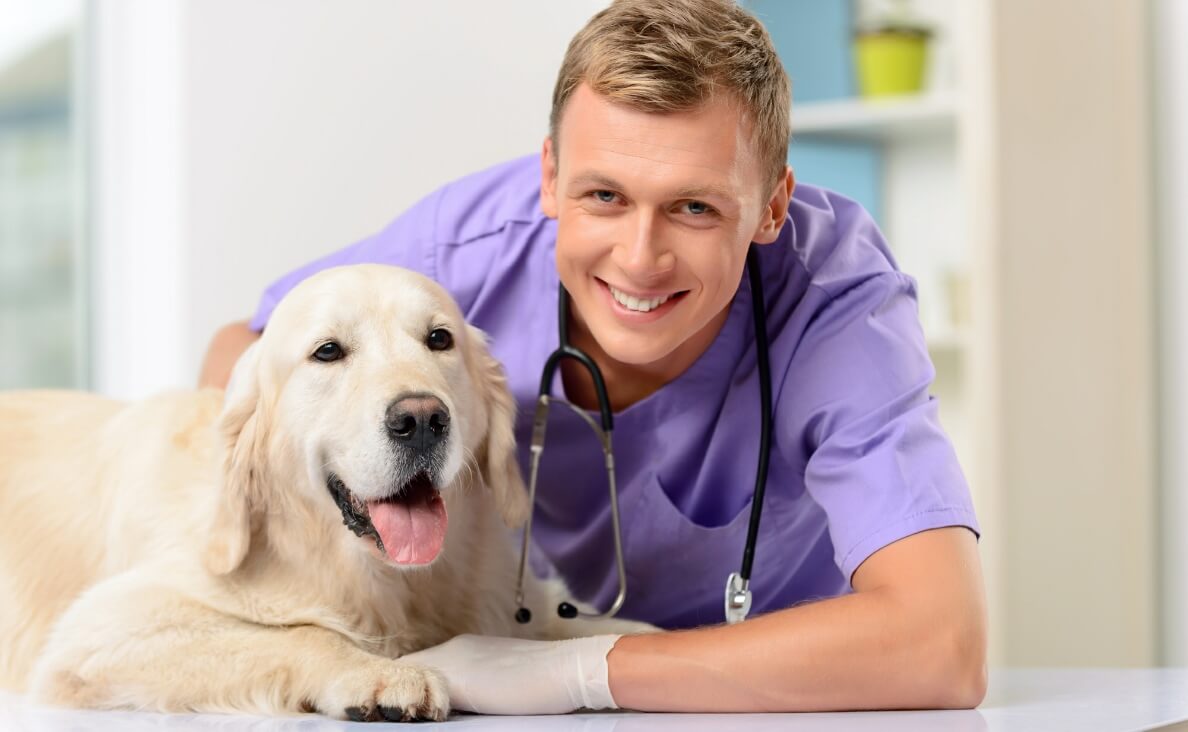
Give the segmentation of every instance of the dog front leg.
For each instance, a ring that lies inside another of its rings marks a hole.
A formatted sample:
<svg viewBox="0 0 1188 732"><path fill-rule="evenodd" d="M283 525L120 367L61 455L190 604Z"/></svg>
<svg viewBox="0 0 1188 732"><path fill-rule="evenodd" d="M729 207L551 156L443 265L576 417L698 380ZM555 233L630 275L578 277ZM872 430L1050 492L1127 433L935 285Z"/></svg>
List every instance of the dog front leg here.
<svg viewBox="0 0 1188 732"><path fill-rule="evenodd" d="M361 721L440 720L448 716L449 704L445 683L435 672L366 652L342 635L315 625L281 627L256 624L225 615L176 592L128 574L100 583L78 599L58 622L32 673L30 692L35 700L62 706L103 709L143 709L167 712L231 712L273 714L320 712L334 718Z"/></svg>

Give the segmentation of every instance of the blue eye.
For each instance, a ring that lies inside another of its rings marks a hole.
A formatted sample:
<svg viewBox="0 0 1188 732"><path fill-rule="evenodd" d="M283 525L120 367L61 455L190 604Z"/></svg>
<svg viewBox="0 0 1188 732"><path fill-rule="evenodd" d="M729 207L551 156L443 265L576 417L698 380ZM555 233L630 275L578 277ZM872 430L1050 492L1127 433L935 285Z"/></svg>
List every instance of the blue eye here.
<svg viewBox="0 0 1188 732"><path fill-rule="evenodd" d="M696 215L699 215L711 212L713 210L708 205L698 201L691 201L685 204L689 213Z"/></svg>
<svg viewBox="0 0 1188 732"><path fill-rule="evenodd" d="M604 203L614 203L617 196L614 192L603 190L598 191L594 191L593 194L598 201Z"/></svg>

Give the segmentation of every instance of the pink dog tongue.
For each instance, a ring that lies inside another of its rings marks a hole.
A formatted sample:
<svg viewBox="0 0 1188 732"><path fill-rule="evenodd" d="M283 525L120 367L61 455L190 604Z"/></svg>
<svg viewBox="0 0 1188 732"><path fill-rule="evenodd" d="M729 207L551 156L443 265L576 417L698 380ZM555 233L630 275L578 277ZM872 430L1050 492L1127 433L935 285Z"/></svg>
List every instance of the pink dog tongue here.
<svg viewBox="0 0 1188 732"><path fill-rule="evenodd" d="M388 557L393 563L416 565L429 563L438 555L444 542L447 523L447 516L443 500L435 491L413 490L409 496L397 500L367 501L371 522L379 533Z"/></svg>

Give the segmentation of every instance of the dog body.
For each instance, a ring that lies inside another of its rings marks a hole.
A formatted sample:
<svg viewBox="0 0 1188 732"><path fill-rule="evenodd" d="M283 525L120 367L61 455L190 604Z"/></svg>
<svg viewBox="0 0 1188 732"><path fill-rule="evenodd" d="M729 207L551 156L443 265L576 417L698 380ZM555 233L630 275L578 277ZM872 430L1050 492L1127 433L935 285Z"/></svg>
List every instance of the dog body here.
<svg viewBox="0 0 1188 732"><path fill-rule="evenodd" d="M130 405L76 392L17 392L0 396L0 571L0 685L53 704L98 708L146 708L166 711L313 712L353 719L441 719L449 712L444 683L434 672L399 662L398 657L466 632L545 639L648 629L632 621L563 620L552 609L567 596L562 584L525 578L525 603L534 620L523 626L513 620L518 562L510 531L529 511L513 451L514 406L499 368L443 290L427 279L398 268L362 265L328 270L301 284L279 305L265 335L239 360L229 389L168 394Z"/></svg>

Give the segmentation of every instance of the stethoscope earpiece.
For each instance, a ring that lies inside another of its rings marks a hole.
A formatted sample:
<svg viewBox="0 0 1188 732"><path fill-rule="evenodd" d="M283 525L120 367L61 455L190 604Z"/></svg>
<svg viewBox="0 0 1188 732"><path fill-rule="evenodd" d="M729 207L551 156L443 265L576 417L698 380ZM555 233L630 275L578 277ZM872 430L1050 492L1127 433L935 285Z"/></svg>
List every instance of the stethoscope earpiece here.
<svg viewBox="0 0 1188 732"><path fill-rule="evenodd" d="M515 614L515 619L518 624L525 624L530 623L532 615L530 610L525 607L520 607Z"/></svg>

